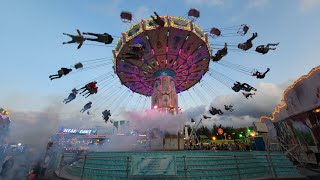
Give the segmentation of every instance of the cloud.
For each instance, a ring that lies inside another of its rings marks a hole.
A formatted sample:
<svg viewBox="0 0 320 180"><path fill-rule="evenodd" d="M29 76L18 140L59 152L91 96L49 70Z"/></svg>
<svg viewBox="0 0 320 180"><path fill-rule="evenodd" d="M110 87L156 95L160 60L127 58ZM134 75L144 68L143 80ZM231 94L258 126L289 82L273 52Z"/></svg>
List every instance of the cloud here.
<svg viewBox="0 0 320 180"><path fill-rule="evenodd" d="M207 6L212 7L217 6L221 6L225 4L225 1L223 0L187 0L183 1L186 2L184 3L190 6L190 5L193 6L191 5L198 6Z"/></svg>
<svg viewBox="0 0 320 180"><path fill-rule="evenodd" d="M254 98L245 99L241 93L224 96L220 96L216 98L212 104L214 107L223 108L225 104L234 104L234 109L235 109L232 113L228 112L226 114L230 114L238 116L244 116L249 115L252 117L259 118L261 115L270 114L272 109L279 103L281 99L281 95L283 91L282 89L271 83L258 83L256 87L258 90L254 96L252 97Z"/></svg>
<svg viewBox="0 0 320 180"><path fill-rule="evenodd" d="M315 7L320 6L320 1L318 0L300 0L300 5L301 11L305 12L315 8Z"/></svg>
<svg viewBox="0 0 320 180"><path fill-rule="evenodd" d="M220 116L222 117L216 116L210 119L204 120L203 125L207 126L208 127L212 127L214 123L215 124L217 125L221 124L225 127L230 127L239 128L249 126L251 126L253 122L259 121L258 120L258 119L248 115L242 116L229 115L225 116Z"/></svg>
<svg viewBox="0 0 320 180"><path fill-rule="evenodd" d="M266 4L267 6L267 4L269 0L248 0L248 7L251 8L264 7Z"/></svg>
<svg viewBox="0 0 320 180"><path fill-rule="evenodd" d="M188 116L194 118L197 122L201 117L203 120L202 116L204 114L211 116L213 118L204 120L202 123L207 126L211 128L213 124L221 124L224 126L242 127L252 125L252 122L259 121L259 118L264 115L270 115L275 106L280 102L283 91L287 87L286 84L289 84L290 80L278 86L274 84L270 83L264 83L262 82L257 84L256 87L258 90L255 95L251 99L247 99L240 93L235 93L226 95L218 96L214 99L210 106L221 109L224 113L224 115L220 116L217 115L213 116L209 114L208 109L205 109L205 106L201 106L187 109L185 112ZM224 105L228 105L233 103L234 107L234 112L225 111L224 109Z"/></svg>

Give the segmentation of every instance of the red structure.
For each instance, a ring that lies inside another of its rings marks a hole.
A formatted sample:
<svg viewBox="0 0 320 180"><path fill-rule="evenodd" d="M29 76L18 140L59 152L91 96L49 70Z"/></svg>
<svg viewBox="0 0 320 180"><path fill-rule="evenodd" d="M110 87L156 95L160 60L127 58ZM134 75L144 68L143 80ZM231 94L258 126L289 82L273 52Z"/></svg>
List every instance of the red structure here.
<svg viewBox="0 0 320 180"><path fill-rule="evenodd" d="M152 96L151 108L154 109L177 112L178 108L178 101L177 94L190 88L200 81L203 76L208 70L211 52L207 36L202 29L191 21L180 17L161 16L165 23L164 28L158 28L152 19L141 20L138 24L133 25L127 32L122 33L122 37L118 41L116 47L113 51L114 57L114 69L122 84L126 86L134 92L147 96ZM130 45L140 44L145 48L145 53L141 59L128 59L125 55L131 51Z"/></svg>

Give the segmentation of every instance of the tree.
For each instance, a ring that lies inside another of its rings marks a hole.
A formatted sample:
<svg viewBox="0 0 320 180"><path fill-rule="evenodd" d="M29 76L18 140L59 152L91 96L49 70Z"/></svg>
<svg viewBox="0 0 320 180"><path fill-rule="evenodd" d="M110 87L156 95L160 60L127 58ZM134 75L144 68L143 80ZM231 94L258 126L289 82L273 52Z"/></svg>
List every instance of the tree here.
<svg viewBox="0 0 320 180"><path fill-rule="evenodd" d="M209 139L212 135L212 134L210 130L209 131L208 127L202 126L196 130L197 135L206 135Z"/></svg>

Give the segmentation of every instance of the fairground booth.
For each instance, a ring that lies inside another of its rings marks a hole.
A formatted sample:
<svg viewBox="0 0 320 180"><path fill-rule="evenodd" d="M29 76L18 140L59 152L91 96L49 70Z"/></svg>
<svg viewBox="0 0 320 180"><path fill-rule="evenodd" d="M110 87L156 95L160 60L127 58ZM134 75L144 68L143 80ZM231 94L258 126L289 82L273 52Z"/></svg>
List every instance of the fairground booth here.
<svg viewBox="0 0 320 180"><path fill-rule="evenodd" d="M260 120L263 122L267 123L269 131L268 135L269 143L271 149L276 147L275 144L283 150L285 150L292 159L301 163L312 163L317 164L320 160L319 154L320 152L320 65L311 70L308 74L301 77L285 90L281 103L274 110L271 117L262 116Z"/></svg>
<svg viewBox="0 0 320 180"><path fill-rule="evenodd" d="M108 138L106 138L106 135L99 134L98 136L97 131L97 129L85 129L73 128L61 127L58 132L54 133L51 138L54 143L59 145L59 147L61 147L66 151L89 150L87 149L94 148L93 146L101 145L107 143Z"/></svg>

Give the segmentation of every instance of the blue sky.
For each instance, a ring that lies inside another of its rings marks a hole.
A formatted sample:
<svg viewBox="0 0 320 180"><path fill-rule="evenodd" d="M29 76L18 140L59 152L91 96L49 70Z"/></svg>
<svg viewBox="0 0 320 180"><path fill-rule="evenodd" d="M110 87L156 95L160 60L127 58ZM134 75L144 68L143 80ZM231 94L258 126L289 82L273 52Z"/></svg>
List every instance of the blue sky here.
<svg viewBox="0 0 320 180"><path fill-rule="evenodd" d="M201 17L195 22L205 29L213 27L223 27L244 24L248 24L251 28L248 35L244 37L211 39L211 43L236 43L244 41L254 32L258 32L259 36L253 43L257 45L272 42L280 42L277 50L265 55L230 51L225 60L246 66L256 68L261 67L263 70L270 66L271 71L265 79L259 81L231 70L210 66L235 80L246 81L255 86L258 82L270 83L278 86L309 72L314 67L319 65L320 51L319 47L320 35L320 24L317 17L320 17L320 2L316 0L285 0L281 1L271 0L189 0L173 1L167 0L121 1L78 1L74 0L66 1L59 0L55 1L28 1L6 0L0 2L1 37L0 50L0 65L2 81L0 91L0 106L7 107L13 109L31 110L36 111L46 106L56 99L63 100L72 88L104 73L111 71L111 65L83 72L76 73L58 80L50 82L48 75L55 73L61 67L68 67L79 61L112 56L111 47L84 45L80 50L76 50L76 45L61 45L65 41L69 41L68 37L62 35L63 32L75 34L78 27L83 33L87 31L101 33L105 32L117 36L128 28L127 24L122 23L119 17L120 12L124 10L131 11L135 19L148 18L155 11L162 15L184 16L191 7L200 10ZM213 81L217 91L222 94L233 93L222 85ZM74 103L82 106L87 100L79 97ZM112 91L117 91L119 84L108 88ZM213 79L207 78L208 83ZM189 102L191 98L185 98Z"/></svg>

